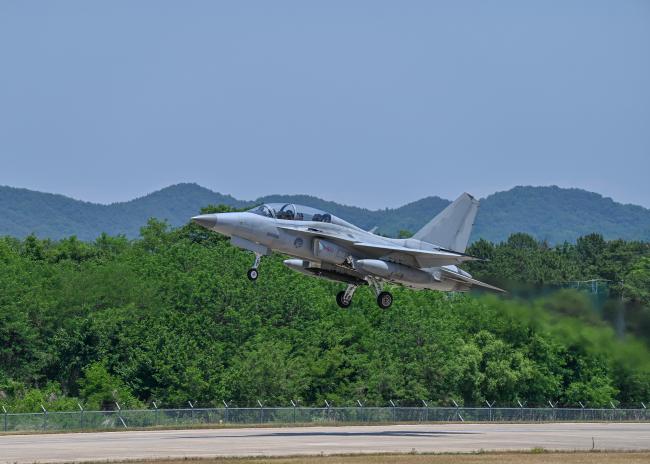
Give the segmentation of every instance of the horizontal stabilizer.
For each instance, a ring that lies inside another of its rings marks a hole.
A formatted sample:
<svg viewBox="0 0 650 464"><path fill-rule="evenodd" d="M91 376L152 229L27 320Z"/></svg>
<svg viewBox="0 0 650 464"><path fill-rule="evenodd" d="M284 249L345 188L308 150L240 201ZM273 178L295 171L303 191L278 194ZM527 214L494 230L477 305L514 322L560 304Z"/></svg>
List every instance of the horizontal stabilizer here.
<svg viewBox="0 0 650 464"><path fill-rule="evenodd" d="M445 279L452 280L466 285L472 288L481 288L492 291L500 293L508 293L504 290L499 288L480 281L454 271L443 267L441 269L444 275Z"/></svg>

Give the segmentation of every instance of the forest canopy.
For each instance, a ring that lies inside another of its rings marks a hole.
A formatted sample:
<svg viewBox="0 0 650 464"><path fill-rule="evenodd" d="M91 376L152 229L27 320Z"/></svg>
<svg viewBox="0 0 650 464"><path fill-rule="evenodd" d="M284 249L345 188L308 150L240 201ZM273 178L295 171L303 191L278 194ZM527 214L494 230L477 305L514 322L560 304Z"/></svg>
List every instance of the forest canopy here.
<svg viewBox="0 0 650 464"><path fill-rule="evenodd" d="M37 411L42 403L50 410L72 410L79 400L86 409L111 409L117 400L124 407L145 407L154 400L160 406L181 406L192 400L203 406L220 405L223 399L238 405L288 405L291 399L305 405L352 405L359 399L367 404L386 405L391 398L405 404L419 404L421 399L446 404L453 400L469 405L489 400L501 405L527 401L530 406L558 400L561 405L637 405L650 398L650 351L647 336L650 331L650 246L645 242L607 241L595 234L582 237L575 243L551 247L525 234L515 234L501 244L478 240L467 252L490 260L468 267L474 276L512 289L510 296L447 294L392 288L396 302L389 311L378 310L369 289L360 289L350 310L339 309L333 298L340 285L303 276L283 267L281 255L263 259L260 278L253 284L244 275L253 260L251 254L232 247L227 239L191 224L175 229L153 218L142 228L138 240L103 234L91 243L71 237L54 242L29 236L21 240L9 237L0 239L0 401L10 411ZM590 293L570 289L569 282L601 278L608 295L596 302ZM616 327L626 335L617 337Z"/></svg>

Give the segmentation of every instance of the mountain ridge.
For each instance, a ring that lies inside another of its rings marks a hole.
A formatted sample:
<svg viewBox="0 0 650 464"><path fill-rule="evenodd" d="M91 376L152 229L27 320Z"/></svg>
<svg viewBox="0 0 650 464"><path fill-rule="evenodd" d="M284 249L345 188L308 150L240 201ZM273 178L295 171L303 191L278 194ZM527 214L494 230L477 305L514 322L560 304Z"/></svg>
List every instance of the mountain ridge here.
<svg viewBox="0 0 650 464"><path fill-rule="evenodd" d="M375 210L342 204L308 195L266 195L253 201L241 200L230 195L216 192L194 183L178 183L128 201L106 204L99 204L71 198L63 195L7 186L0 186L0 234L21 238L33 233L38 236L56 239L74 235L83 240L93 240L103 232L113 235L123 234L131 238L137 237L141 226L151 217L167 220L173 226L181 226L202 207L212 204L223 204L233 207L242 208L265 202L295 202L326 210L363 228L369 229L376 226L380 234L395 235L402 229L414 232L449 204L450 200L435 196L426 197L398 207ZM525 232L552 244L575 241L579 236L594 232L601 233L607 239L650 240L650 210L638 205L618 203L597 193L575 188L562 188L555 186L517 186L508 190L493 193L482 199L472 239L484 238L496 242L503 241L513 232Z"/></svg>

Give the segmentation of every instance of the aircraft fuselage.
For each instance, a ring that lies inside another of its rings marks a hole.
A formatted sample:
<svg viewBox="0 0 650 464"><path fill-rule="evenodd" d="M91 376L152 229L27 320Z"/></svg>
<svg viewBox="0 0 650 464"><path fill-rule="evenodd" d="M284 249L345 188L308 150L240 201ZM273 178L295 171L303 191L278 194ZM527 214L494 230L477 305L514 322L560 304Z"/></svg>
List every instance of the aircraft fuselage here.
<svg viewBox="0 0 650 464"><path fill-rule="evenodd" d="M396 239L375 235L331 214L313 208L290 204L275 204L261 205L249 211L200 215L191 219L201 226L230 237L233 245L255 253L255 261L248 273L249 279L256 280L261 257L276 251L294 258L283 261L288 268L304 274L347 283L349 288L337 295L337 302L341 307L348 308L356 287L368 284L374 288L379 306L385 309L392 304L392 295L381 288L381 282L392 282L418 289L429 289L443 291L466 291L475 286L497 290L501 290L476 280L456 265L474 258L456 250L465 248L479 203L468 194L464 194L418 232L414 238ZM434 243L436 236L452 248L445 248Z"/></svg>

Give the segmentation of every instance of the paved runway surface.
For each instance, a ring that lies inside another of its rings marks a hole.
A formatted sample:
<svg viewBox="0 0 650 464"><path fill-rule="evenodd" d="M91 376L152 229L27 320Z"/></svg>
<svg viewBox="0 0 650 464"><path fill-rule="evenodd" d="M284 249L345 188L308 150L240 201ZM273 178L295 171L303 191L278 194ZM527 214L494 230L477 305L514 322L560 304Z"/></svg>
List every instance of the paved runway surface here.
<svg viewBox="0 0 650 464"><path fill-rule="evenodd" d="M140 458L177 457L241 456L313 454L402 452L469 452L479 450L523 450L539 447L556 450L588 450L592 448L592 436L597 449L622 450L650 450L650 424L627 423L623 424L598 423L580 424L562 423L558 424L450 424L276 428L216 429L157 431L127 431L121 432L0 436L0 463L61 462L97 460L119 460Z"/></svg>

